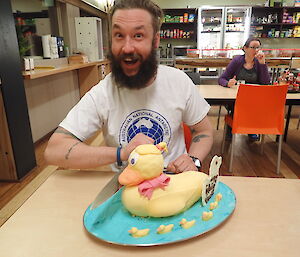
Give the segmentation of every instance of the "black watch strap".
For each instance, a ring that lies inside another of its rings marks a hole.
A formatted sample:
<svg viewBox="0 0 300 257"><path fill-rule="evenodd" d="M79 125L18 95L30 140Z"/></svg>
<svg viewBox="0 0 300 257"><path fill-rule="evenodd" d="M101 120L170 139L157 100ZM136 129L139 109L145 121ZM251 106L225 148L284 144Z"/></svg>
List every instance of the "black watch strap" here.
<svg viewBox="0 0 300 257"><path fill-rule="evenodd" d="M202 165L201 161L196 157L189 155L189 156L193 161L199 172L200 170L201 172Z"/></svg>

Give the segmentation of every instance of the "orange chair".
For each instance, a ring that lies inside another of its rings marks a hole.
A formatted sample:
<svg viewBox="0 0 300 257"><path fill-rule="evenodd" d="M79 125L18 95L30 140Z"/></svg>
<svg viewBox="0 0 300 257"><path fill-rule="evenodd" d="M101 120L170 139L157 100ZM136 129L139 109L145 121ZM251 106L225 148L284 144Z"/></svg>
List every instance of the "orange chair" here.
<svg viewBox="0 0 300 257"><path fill-rule="evenodd" d="M189 150L192 138L192 134L190 128L184 123L182 123L183 128L184 132L184 136L187 153Z"/></svg>
<svg viewBox="0 0 300 257"><path fill-rule="evenodd" d="M232 132L233 136L232 140L230 158L229 170L231 173L232 169L234 146L236 138L236 134L262 134L262 145L263 147L264 134L271 134L280 135L279 138L277 166L276 170L278 175L279 173L281 156L282 137L284 130L284 121L285 105L287 89L287 85L274 86L272 85L250 85L241 84L239 87L235 104L233 118L230 114L225 116L225 125L222 146L222 154L224 151L224 144L227 127L226 125L232 126Z"/></svg>

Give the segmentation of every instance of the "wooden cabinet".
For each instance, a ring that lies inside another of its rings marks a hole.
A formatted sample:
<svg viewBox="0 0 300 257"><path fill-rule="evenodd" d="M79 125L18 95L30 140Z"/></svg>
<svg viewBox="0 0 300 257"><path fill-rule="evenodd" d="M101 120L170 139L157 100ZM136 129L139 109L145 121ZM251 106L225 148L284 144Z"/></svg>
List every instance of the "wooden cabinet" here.
<svg viewBox="0 0 300 257"><path fill-rule="evenodd" d="M11 145L10 137L7 122L5 110L3 101L2 92L0 89L0 169L1 171L0 176L0 180L14 180L16 179L15 172L16 169L14 161L13 153Z"/></svg>
<svg viewBox="0 0 300 257"><path fill-rule="evenodd" d="M29 119L25 92L23 80L21 74L21 65L15 28L15 25L12 13L11 4L9 0L1 1L0 16L0 29L1 33L0 42L0 49L1 63L0 67L1 89L0 116L0 131L1 159L0 180L17 180L21 179L36 166L36 161Z"/></svg>
<svg viewBox="0 0 300 257"><path fill-rule="evenodd" d="M167 39L190 40L196 40L197 36L197 9L193 8L185 8L181 9L164 9L164 18L161 29L160 34L161 39Z"/></svg>
<svg viewBox="0 0 300 257"><path fill-rule="evenodd" d="M251 26L251 33L254 37L263 38L300 38L300 7L253 7L252 11Z"/></svg>

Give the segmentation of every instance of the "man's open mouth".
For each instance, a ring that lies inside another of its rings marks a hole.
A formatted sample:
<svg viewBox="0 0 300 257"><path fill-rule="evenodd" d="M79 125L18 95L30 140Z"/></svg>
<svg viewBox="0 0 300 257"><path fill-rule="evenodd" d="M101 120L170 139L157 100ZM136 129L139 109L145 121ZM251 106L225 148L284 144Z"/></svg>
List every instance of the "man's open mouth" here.
<svg viewBox="0 0 300 257"><path fill-rule="evenodd" d="M123 58L123 62L124 60L125 64L129 65L132 65L138 62L139 59L137 58Z"/></svg>

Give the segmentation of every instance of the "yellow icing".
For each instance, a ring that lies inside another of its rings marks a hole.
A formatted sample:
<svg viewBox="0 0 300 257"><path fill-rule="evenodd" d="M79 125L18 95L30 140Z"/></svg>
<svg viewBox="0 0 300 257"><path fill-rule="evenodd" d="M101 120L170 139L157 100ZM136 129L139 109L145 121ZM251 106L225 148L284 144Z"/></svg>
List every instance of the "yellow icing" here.
<svg viewBox="0 0 300 257"><path fill-rule="evenodd" d="M175 215L184 211L191 207L202 195L202 185L207 176L205 173L193 171L189 171L174 175L170 175L170 181L167 187L163 189L158 188L154 190L151 199L149 200L139 194L137 186L126 186L122 194L122 201L125 207L133 214L140 216L165 217Z"/></svg>
<svg viewBox="0 0 300 257"><path fill-rule="evenodd" d="M188 229L193 226L195 225L196 220L187 221L187 220L183 218L180 222L181 227L185 228L183 229Z"/></svg>
<svg viewBox="0 0 300 257"><path fill-rule="evenodd" d="M130 155L128 161L129 159L129 163L128 168L129 168L140 173L140 177L141 175L145 180L147 179L151 179L158 176L162 173L163 169L163 157L161 153L155 145L149 144L144 144L146 145L141 145L136 148ZM137 160L135 164L131 166L130 160L135 157L137 157L136 160Z"/></svg>
<svg viewBox="0 0 300 257"><path fill-rule="evenodd" d="M217 208L218 204L217 200L216 202L214 202L210 203L210 208L208 209L212 210L216 208Z"/></svg>
<svg viewBox="0 0 300 257"><path fill-rule="evenodd" d="M174 225L175 224L171 224L167 225L160 225L157 230L158 235L159 234L163 234L168 233L173 229Z"/></svg>
<svg viewBox="0 0 300 257"><path fill-rule="evenodd" d="M215 200L218 202L221 201L222 197L222 195L223 194L219 193L215 196Z"/></svg>
<svg viewBox="0 0 300 257"><path fill-rule="evenodd" d="M207 211L209 212L203 212L202 215L202 220L206 221L210 220L213 216L213 212L211 211Z"/></svg>
<svg viewBox="0 0 300 257"><path fill-rule="evenodd" d="M139 230L135 227L132 227L128 232L134 237L143 237L149 234L150 229L143 229Z"/></svg>

